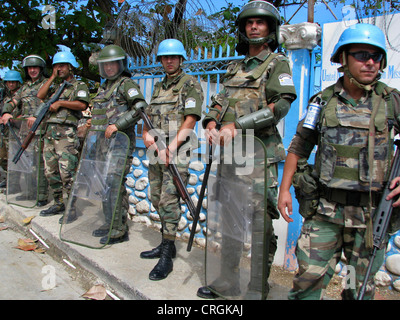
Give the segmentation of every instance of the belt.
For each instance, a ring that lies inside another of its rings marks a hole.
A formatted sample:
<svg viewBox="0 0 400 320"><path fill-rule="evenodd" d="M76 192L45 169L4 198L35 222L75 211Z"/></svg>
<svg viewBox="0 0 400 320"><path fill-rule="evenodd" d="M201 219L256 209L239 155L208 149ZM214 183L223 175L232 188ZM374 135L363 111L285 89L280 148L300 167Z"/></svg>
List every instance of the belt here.
<svg viewBox="0 0 400 320"><path fill-rule="evenodd" d="M321 197L331 202L335 202L341 204L345 206L352 206L363 207L367 206L371 203L373 207L377 206L382 196L382 192L368 192L352 191L340 189L329 188L325 186L320 185L319 188L320 193L320 197Z"/></svg>

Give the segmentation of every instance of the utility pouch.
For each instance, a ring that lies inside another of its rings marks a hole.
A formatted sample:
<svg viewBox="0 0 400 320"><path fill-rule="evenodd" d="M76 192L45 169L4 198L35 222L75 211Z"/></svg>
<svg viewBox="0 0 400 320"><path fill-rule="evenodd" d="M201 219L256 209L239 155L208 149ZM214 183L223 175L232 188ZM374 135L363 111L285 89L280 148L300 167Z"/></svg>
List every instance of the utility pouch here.
<svg viewBox="0 0 400 320"><path fill-rule="evenodd" d="M295 191L295 195L297 200L299 204L299 212L304 218L308 218L314 215L318 207L319 200L319 196L317 179L312 175L313 167L307 163L307 159L302 158L298 161L296 173L294 174L292 183L294 187Z"/></svg>

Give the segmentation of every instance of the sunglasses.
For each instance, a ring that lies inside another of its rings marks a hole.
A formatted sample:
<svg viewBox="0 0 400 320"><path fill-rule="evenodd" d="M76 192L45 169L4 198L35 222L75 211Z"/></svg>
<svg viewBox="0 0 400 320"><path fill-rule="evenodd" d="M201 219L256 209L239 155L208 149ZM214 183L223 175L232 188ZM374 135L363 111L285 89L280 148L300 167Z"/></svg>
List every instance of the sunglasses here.
<svg viewBox="0 0 400 320"><path fill-rule="evenodd" d="M382 53L378 52L371 53L366 51L359 51L355 52L348 52L348 54L352 56L357 60L363 62L369 61L371 59L375 62L380 62L383 58L384 55Z"/></svg>

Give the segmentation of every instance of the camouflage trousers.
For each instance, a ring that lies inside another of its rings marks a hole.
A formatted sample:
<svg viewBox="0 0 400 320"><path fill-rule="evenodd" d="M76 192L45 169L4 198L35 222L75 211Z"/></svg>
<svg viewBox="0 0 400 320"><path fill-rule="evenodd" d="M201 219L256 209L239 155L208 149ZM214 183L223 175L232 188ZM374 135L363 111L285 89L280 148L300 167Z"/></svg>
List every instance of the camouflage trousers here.
<svg viewBox="0 0 400 320"><path fill-rule="evenodd" d="M78 150L77 152L79 141L76 132L76 127L57 124L48 124L44 137L44 151L43 151L45 166L45 174L54 195L63 195L63 186L69 195L73 181L73 177L76 171L78 163Z"/></svg>
<svg viewBox="0 0 400 320"><path fill-rule="evenodd" d="M149 164L148 178L149 177L151 192L151 201L160 216L162 226L163 238L171 240L175 240L176 235L181 215L180 196L178 191L175 185L171 174L165 164L159 163ZM175 161L178 171L182 178L185 188L188 181L189 171L188 173L189 161L179 161L179 157L176 157L177 161Z"/></svg>
<svg viewBox="0 0 400 320"><path fill-rule="evenodd" d="M365 248L365 228L350 228L321 219L319 213L305 220L302 227L300 236L297 243L296 252L299 268L293 282L293 287L289 294L289 299L313 300L317 300L321 299L326 288L334 273L335 268L341 257L342 250L347 261L348 275L346 288L342 293L342 298L351 300L357 298L358 292L364 279L370 256L372 250ZM385 250L382 249L377 252L368 282L364 298L366 300L373 299L375 291L375 285L373 279L375 274L383 263ZM355 275L355 281L351 281L351 274ZM350 267L354 272L350 272Z"/></svg>

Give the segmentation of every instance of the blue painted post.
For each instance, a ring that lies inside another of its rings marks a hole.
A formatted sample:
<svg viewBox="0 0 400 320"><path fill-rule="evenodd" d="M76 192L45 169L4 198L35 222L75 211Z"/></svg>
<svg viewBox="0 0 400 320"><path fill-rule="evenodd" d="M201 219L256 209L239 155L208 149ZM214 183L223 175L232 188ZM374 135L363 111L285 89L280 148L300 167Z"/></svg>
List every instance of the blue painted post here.
<svg viewBox="0 0 400 320"><path fill-rule="evenodd" d="M283 133L283 141L286 151L292 139L296 132L297 125L302 116L307 109L308 101L311 96L314 92L314 63L312 50L318 43L321 35L320 26L310 23L303 23L301 24L281 27L281 41L285 43L287 50L287 55L291 62L294 83L296 88L297 98L292 104L291 108L288 114L285 118ZM293 186L291 189L293 204L293 212L292 216L293 222L289 223L287 227L287 235L283 266L286 270L293 271L297 269L297 260L295 254L295 249L298 237L299 237L303 220L298 211L298 203L295 197ZM282 178L284 163L279 163L279 177ZM313 163L313 159L309 160Z"/></svg>

